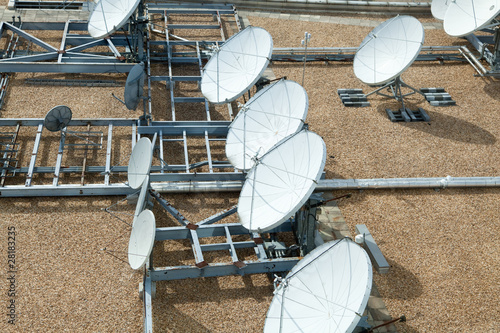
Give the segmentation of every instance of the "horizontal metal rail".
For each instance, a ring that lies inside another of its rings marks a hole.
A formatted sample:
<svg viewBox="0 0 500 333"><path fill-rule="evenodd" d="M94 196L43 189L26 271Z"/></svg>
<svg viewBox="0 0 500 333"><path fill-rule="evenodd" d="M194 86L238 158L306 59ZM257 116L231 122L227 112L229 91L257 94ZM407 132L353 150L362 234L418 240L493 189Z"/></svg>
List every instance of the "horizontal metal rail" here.
<svg viewBox="0 0 500 333"><path fill-rule="evenodd" d="M154 270L150 270L149 273L152 281L166 281L190 278L209 277L215 277L231 275L240 275L264 273L272 273L289 271L297 264L300 258L296 257L290 257L292 258L265 259L258 261L242 261L243 267L240 268L233 264L229 263L213 263L200 269L196 266L179 266L155 268Z"/></svg>
<svg viewBox="0 0 500 333"><path fill-rule="evenodd" d="M430 14L430 2L398 2L376 1L329 0L320 1L308 0L296 1L284 0L254 1L250 0L235 0L230 2L239 10L262 11L308 12L328 13L345 12L366 12L389 13L393 14L398 13ZM220 0L207 0L203 2L203 6L208 6L220 3ZM199 3L199 0L187 0L183 3ZM161 8L162 4L156 4Z"/></svg>

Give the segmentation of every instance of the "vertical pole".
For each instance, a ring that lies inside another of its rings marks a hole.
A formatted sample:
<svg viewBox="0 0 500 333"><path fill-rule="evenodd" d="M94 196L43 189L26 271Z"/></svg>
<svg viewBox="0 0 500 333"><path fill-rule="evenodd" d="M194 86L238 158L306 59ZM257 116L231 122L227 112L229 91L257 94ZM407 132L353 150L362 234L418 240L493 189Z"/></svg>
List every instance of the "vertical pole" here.
<svg viewBox="0 0 500 333"><path fill-rule="evenodd" d="M309 41L311 37L311 34L307 32L305 32L305 36L303 41L302 39L302 45L306 46L305 47L304 59L303 68L302 82L302 86L304 86L304 82L305 70L307 54L307 46Z"/></svg>

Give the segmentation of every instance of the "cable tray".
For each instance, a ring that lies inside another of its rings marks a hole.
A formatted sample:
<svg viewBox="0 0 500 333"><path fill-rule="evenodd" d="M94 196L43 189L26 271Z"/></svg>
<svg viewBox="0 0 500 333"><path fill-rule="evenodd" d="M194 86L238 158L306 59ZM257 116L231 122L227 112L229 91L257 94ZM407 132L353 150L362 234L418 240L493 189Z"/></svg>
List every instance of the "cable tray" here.
<svg viewBox="0 0 500 333"><path fill-rule="evenodd" d="M35 85L40 85L63 86L76 86L97 87L113 87L122 86L124 85L114 80L87 80L65 79L45 79L27 78L24 83Z"/></svg>
<svg viewBox="0 0 500 333"><path fill-rule="evenodd" d="M19 150L19 143L16 142L17 133L13 132L4 132L0 134L0 173L2 178L10 176L15 176L17 166L19 161L17 157ZM8 175L9 170L12 174Z"/></svg>

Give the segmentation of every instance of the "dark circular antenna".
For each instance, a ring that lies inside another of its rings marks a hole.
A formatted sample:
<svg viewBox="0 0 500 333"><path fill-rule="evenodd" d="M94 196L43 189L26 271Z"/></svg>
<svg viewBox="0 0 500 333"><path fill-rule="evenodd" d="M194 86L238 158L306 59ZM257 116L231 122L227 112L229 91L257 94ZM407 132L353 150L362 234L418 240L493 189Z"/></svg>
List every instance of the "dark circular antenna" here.
<svg viewBox="0 0 500 333"><path fill-rule="evenodd" d="M44 121L44 125L49 131L54 132L60 131L68 125L72 118L72 111L68 106L60 105L53 108L49 111L45 117Z"/></svg>
<svg viewBox="0 0 500 333"><path fill-rule="evenodd" d="M127 77L124 94L124 98L126 107L130 110L136 110L137 107L142 97L143 93L143 88L145 79L144 76L144 63L141 62L133 66Z"/></svg>

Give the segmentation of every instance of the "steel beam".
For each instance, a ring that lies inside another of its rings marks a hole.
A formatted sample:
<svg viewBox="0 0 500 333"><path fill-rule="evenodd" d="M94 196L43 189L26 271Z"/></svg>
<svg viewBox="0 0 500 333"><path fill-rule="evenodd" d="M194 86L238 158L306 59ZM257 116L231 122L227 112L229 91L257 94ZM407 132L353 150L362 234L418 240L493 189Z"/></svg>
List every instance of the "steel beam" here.
<svg viewBox="0 0 500 333"><path fill-rule="evenodd" d="M152 134L156 133L161 129L163 136L182 136L185 130L187 136L205 136L205 132L206 130L210 136L219 136L223 137L227 136L228 130L228 126L232 123L229 121L153 121L150 126L138 126L138 133L143 135L146 134Z"/></svg>
<svg viewBox="0 0 500 333"><path fill-rule="evenodd" d="M62 184L57 186L49 185L33 185L27 188L25 185L7 186L0 189L0 198L5 197L51 197L74 196L112 196L116 195L123 196L137 192L127 185L123 184L113 184L109 185L99 184L86 185L82 186L78 184Z"/></svg>
<svg viewBox="0 0 500 333"><path fill-rule="evenodd" d="M215 277L231 275L240 275L264 273L271 273L289 271L297 264L300 258L294 257L289 258L271 259L266 259L262 261L242 261L245 267L239 268L235 264L213 263L201 268L194 266L179 266L155 268L149 271L152 281L163 281L183 279L188 278Z"/></svg>
<svg viewBox="0 0 500 333"><path fill-rule="evenodd" d="M128 73L136 63L106 63L86 62L68 63L46 62L22 62L10 61L8 62L0 61L0 72L7 73L23 72L52 73ZM57 58L57 52L56 54L55 58Z"/></svg>

